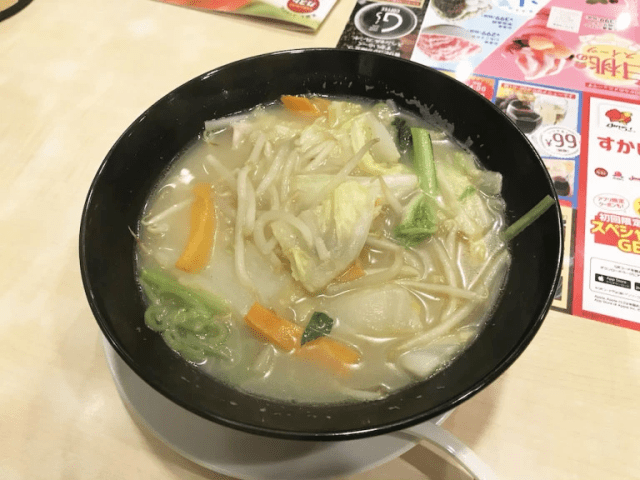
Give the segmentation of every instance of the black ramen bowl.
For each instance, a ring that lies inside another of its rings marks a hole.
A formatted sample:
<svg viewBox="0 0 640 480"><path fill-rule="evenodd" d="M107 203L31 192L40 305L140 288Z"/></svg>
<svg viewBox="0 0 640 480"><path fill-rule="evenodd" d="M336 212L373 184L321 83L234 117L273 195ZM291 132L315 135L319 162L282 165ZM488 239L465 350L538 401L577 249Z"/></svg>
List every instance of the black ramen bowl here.
<svg viewBox="0 0 640 480"><path fill-rule="evenodd" d="M88 300L102 332L123 360L148 384L175 403L208 420L251 433L300 440L345 440L389 432L415 425L450 410L491 383L513 363L531 341L549 310L559 280L562 257L562 220L551 178L529 141L497 107L465 85L438 71L393 57L348 50L320 49L279 52L246 59L212 70L184 84L155 103L128 128L106 156L90 188L82 217L80 236L81 272ZM393 99L399 106L417 114L434 113L453 125L453 136L468 145L488 169L502 172L508 223L517 220L547 194L556 198L556 204L510 244L513 260L501 299L477 340L447 368L432 377L378 401L324 406L312 406L272 401L246 394L214 379L176 355L158 334L144 326L145 304L135 279L135 242L128 228L136 229L147 197L176 156L202 131L205 120L226 116L278 98L283 94L308 94L349 95L381 100Z"/></svg>

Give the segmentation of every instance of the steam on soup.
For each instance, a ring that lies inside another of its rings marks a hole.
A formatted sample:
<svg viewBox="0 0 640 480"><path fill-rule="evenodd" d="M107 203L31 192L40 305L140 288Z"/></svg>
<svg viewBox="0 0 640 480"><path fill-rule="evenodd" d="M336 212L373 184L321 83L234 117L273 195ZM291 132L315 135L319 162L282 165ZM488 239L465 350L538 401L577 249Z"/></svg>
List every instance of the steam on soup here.
<svg viewBox="0 0 640 480"><path fill-rule="evenodd" d="M501 235L505 216L500 174L485 170L474 156L424 120L397 110L391 102L373 104L365 101L285 96L282 100L236 116L206 122L203 133L176 161L151 195L140 223L138 255L139 277L149 303L144 319L149 327L161 333L169 347L210 374L251 394L283 400L315 403L378 399L438 372L475 339L489 314L505 277L510 258Z"/></svg>

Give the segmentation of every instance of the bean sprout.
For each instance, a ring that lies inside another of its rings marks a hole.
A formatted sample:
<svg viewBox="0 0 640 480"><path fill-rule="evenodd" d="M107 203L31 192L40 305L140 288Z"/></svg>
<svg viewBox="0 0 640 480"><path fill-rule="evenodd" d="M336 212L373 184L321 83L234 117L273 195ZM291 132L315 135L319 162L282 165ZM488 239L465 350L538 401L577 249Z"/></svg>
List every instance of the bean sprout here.
<svg viewBox="0 0 640 480"><path fill-rule="evenodd" d="M358 165L361 160L371 147L377 143L378 139L372 139L365 144L344 166L337 174L333 176L329 183L322 188L307 204L308 208L312 208L323 201L326 196L338 186L345 181L348 176Z"/></svg>
<svg viewBox="0 0 640 480"><path fill-rule="evenodd" d="M401 273L404 263L404 259L401 251L396 249L394 261L391 267L380 272L364 276L352 281L331 285L327 287L327 293L334 294L357 288L363 288L375 286L395 279Z"/></svg>
<svg viewBox="0 0 640 480"><path fill-rule="evenodd" d="M245 223L243 228L243 232L245 236L249 236L254 228L256 213L256 195L254 190L253 185L248 177L245 179L246 183L246 206L246 218Z"/></svg>
<svg viewBox="0 0 640 480"><path fill-rule="evenodd" d="M256 196L259 197L265 192L274 181L279 173L282 167L284 160L287 155L288 151L286 147L282 147L277 153L275 158L271 164L267 172L258 186L256 190Z"/></svg>
<svg viewBox="0 0 640 480"><path fill-rule="evenodd" d="M266 142L266 137L261 131L254 145L254 147L250 155L247 160L246 164L250 165L257 163L260 155Z"/></svg>
<svg viewBox="0 0 640 480"><path fill-rule="evenodd" d="M396 215L401 216L403 208L399 202L395 197L389 188L382 176L381 175L378 179L380 183L383 194L387 202Z"/></svg>
<svg viewBox="0 0 640 480"><path fill-rule="evenodd" d="M216 172L225 182L225 183L235 191L236 189L236 182L235 175L222 164L216 157L211 154L207 154L206 158L209 164L213 167Z"/></svg>
<svg viewBox="0 0 640 480"><path fill-rule="evenodd" d="M148 226L153 225L175 213L182 210L191 204L192 200L188 199L173 205L149 219L140 221L141 225Z"/></svg>
<svg viewBox="0 0 640 480"><path fill-rule="evenodd" d="M298 162L299 156L297 152L293 150L288 157L283 168L280 189L280 197L284 200L288 197L290 188L290 180L292 172L296 169L296 166Z"/></svg>
<svg viewBox="0 0 640 480"><path fill-rule="evenodd" d="M240 170L238 177L238 207L236 216L235 231L235 240L234 244L235 248L234 256L236 272L242 284L250 288L254 288L246 268L245 257L245 253L244 237L243 233L247 207L246 192L246 188L248 171L248 167L246 166Z"/></svg>
<svg viewBox="0 0 640 480"><path fill-rule="evenodd" d="M314 246L314 242L312 233L308 225L303 221L289 212L279 211L267 211L260 216L254 227L254 237L259 230L263 230L267 223L275 221L282 221L290 225L299 231L307 245L310 249ZM263 233L261 238L264 238Z"/></svg>
<svg viewBox="0 0 640 480"><path fill-rule="evenodd" d="M268 190L270 202L270 209L273 210L279 210L280 208L280 199L276 187L272 184L270 186Z"/></svg>
<svg viewBox="0 0 640 480"><path fill-rule="evenodd" d="M324 143L325 147L321 150L314 160L309 163L303 170L306 171L312 171L319 167L324 163L326 159L335 147L336 145L334 141L329 140Z"/></svg>

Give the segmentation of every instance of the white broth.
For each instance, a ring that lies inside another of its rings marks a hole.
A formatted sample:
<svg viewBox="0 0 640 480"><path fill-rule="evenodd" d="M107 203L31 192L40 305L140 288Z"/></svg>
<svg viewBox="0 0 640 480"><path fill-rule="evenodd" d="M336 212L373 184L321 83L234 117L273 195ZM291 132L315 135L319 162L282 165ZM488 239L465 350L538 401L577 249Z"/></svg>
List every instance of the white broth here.
<svg viewBox="0 0 640 480"><path fill-rule="evenodd" d="M159 332L176 352L216 378L251 394L281 400L315 404L378 399L441 371L478 336L498 297L509 266L510 256L500 235L504 226L504 203L500 196L501 176L482 167L475 157L434 126L387 103L373 103L357 99L296 97L256 108L233 117L206 122L204 132L175 161L150 196L138 228L138 269L149 307L145 319L149 327Z"/></svg>

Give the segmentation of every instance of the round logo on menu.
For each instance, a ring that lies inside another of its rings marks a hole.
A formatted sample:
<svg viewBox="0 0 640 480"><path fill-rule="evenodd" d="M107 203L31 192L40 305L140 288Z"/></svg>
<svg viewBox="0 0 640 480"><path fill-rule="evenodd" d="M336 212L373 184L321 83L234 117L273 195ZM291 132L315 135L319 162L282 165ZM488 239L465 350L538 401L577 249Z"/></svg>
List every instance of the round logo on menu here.
<svg viewBox="0 0 640 480"><path fill-rule="evenodd" d="M359 10L354 19L354 24L359 31L368 36L379 39L393 39L400 38L412 32L417 24L417 17L412 11L405 7L400 5L386 4L371 4Z"/></svg>
<svg viewBox="0 0 640 480"><path fill-rule="evenodd" d="M580 151L580 134L571 129L561 126L553 125L545 128L538 134L538 141L544 152L547 156L566 158L572 158L578 155Z"/></svg>

